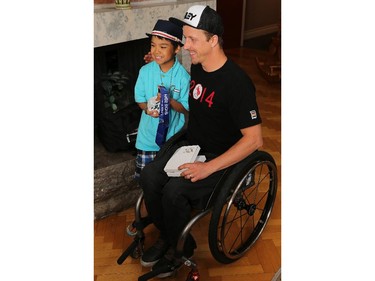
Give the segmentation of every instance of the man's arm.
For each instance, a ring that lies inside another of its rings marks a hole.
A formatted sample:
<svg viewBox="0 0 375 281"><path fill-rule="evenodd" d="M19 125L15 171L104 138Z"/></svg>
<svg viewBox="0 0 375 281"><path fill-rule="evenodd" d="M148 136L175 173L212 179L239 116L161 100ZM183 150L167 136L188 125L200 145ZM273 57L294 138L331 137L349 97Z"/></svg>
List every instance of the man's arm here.
<svg viewBox="0 0 375 281"><path fill-rule="evenodd" d="M215 172L229 167L239 162L258 149L263 146L263 142L261 124L241 129L242 138L224 153L208 162L200 163L202 162L188 163L184 164L179 167L179 169L186 169L181 175L193 182L203 179Z"/></svg>
<svg viewBox="0 0 375 281"><path fill-rule="evenodd" d="M189 113L188 112L185 108L181 103L177 101L172 98L170 100L170 104L173 109L178 112L185 114Z"/></svg>

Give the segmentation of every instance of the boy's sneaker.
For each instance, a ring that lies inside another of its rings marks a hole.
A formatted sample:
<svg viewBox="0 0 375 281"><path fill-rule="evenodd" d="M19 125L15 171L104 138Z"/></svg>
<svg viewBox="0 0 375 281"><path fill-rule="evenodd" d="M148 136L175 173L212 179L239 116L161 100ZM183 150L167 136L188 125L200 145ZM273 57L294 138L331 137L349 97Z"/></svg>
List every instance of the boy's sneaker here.
<svg viewBox="0 0 375 281"><path fill-rule="evenodd" d="M152 246L144 252L140 260L141 265L145 267L151 267L157 263L164 255L167 251L169 247L169 244L164 240L160 238L159 238L153 246Z"/></svg>

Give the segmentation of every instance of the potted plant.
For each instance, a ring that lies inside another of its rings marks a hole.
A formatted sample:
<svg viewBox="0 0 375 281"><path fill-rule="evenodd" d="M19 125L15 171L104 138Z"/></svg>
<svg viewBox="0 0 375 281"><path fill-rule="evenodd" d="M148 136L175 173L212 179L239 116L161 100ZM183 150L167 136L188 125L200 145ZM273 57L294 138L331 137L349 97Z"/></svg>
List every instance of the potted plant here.
<svg viewBox="0 0 375 281"><path fill-rule="evenodd" d="M129 88L130 78L128 74L122 73L117 71L112 73L110 72L106 74L102 77L101 85L104 91L104 108L110 108L114 114L115 113L124 108L128 105L134 102L133 96Z"/></svg>
<svg viewBox="0 0 375 281"><path fill-rule="evenodd" d="M100 99L98 109L95 113L95 117L97 125L97 134L99 139L106 149L111 152L124 151L134 148L136 134L141 114L141 110L138 105L134 100L134 95L132 81L130 74L125 72L116 71L114 72L110 72L102 76L100 83L100 89L97 90L103 93L98 95L102 97Z"/></svg>

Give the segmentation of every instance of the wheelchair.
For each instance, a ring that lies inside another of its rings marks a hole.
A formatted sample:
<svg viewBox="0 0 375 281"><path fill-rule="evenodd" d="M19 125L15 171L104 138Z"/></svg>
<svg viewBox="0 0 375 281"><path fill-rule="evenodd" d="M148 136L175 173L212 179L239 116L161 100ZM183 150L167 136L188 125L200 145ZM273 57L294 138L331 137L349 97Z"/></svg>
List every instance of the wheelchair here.
<svg viewBox="0 0 375 281"><path fill-rule="evenodd" d="M238 163L226 169L213 191L204 209L195 211L190 220L181 233L177 244L175 257L186 266L191 268L186 280L199 280L198 266L192 258L187 258L182 255L185 241L192 228L198 220L212 212L208 232L208 241L211 254L219 263L228 264L239 259L253 246L265 228L272 211L276 196L278 180L277 175L277 168L273 157L267 152L257 150ZM118 259L117 263L121 265L129 255L133 258L139 258L143 253L145 236L143 229L153 221L147 216L141 217L141 207L143 198L142 192L136 202L135 211L135 221L127 227L126 231L128 235L134 236L134 240ZM163 154L177 144L181 146L186 144L186 131L184 130L176 134L165 143L156 157ZM151 279L167 269L177 274L177 265L149 272L139 277L137 281L145 281Z"/></svg>

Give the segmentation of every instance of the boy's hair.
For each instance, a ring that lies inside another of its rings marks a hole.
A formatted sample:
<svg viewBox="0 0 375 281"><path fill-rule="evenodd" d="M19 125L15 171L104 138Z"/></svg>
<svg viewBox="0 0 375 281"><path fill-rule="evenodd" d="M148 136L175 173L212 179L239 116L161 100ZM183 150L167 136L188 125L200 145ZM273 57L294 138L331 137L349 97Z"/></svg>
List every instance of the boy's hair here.
<svg viewBox="0 0 375 281"><path fill-rule="evenodd" d="M175 51L178 47L179 46L181 45L177 42L161 36L155 35L153 35L159 38L160 39L164 39L169 41L169 43L170 41Z"/></svg>

